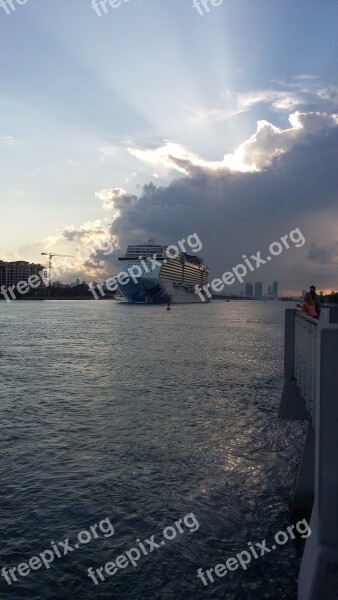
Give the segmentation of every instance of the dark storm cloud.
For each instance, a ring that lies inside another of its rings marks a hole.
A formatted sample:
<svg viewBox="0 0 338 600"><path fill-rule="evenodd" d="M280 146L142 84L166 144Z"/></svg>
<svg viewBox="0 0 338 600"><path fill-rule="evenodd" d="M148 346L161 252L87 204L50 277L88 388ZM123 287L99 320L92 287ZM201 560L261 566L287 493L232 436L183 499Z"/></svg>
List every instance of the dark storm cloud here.
<svg viewBox="0 0 338 600"><path fill-rule="evenodd" d="M334 285L334 269L328 269L333 260L331 252L324 250L337 239L335 233L323 230L323 214L330 215L330 226L338 222L337 192L338 188L338 125L335 116L320 113L306 114L296 113L290 117L291 128L282 131L265 121L258 122L256 133L239 148L245 165L258 164L261 170L251 172L231 171L226 167L228 154L223 162L209 163L198 158L176 145L171 145L166 159L166 147L160 149L159 157L185 171L188 175L174 180L166 187L157 187L151 182L144 187L140 196L129 194L120 188L103 189L96 194L113 221L110 227L109 237L115 249L108 255L100 244L100 238L107 230L107 219L104 227L101 222L87 223L79 228L68 227L66 237L79 241L94 237L98 241L95 254L90 256L91 268L97 267L102 270L102 260L108 273L115 270L118 255L125 251L127 244L144 242L153 237L157 243L172 244L196 232L203 243L202 255L210 267L212 276L218 276L242 261L243 253L249 256L260 250L265 257L269 245L296 228L300 229L307 242L304 247L298 248L294 245L253 274L249 279L268 282L278 278L285 289L301 289L307 285L307 280L315 280L319 286L326 287L325 278L329 277L328 286Z"/></svg>
<svg viewBox="0 0 338 600"><path fill-rule="evenodd" d="M203 242L203 255L212 269L212 274L220 274L240 261L242 255L266 249L268 245L298 226L311 246L297 249L292 247L252 276L257 280L265 280L273 276L284 278L284 287L301 286L303 273L312 274L315 255L320 256L313 243L322 235L318 228L317 220L323 211L331 211L335 218L338 196L338 127L328 130L324 129L313 135L309 135L288 152L273 161L270 167L260 172L241 173L222 170L214 171L192 165L192 175L173 181L167 188L157 187L153 184L144 187L143 192L139 198L129 195L119 199L120 217L112 224L112 232L119 236L122 251L128 243L145 241L154 236L159 243L172 243L196 231ZM326 253L322 250L321 255L324 261ZM327 250L327 259L333 255Z"/></svg>
<svg viewBox="0 0 338 600"><path fill-rule="evenodd" d="M334 265L338 258L338 241L337 241L331 245L323 246L318 246L312 243L311 242L308 254L309 259L313 262L321 265L328 266Z"/></svg>

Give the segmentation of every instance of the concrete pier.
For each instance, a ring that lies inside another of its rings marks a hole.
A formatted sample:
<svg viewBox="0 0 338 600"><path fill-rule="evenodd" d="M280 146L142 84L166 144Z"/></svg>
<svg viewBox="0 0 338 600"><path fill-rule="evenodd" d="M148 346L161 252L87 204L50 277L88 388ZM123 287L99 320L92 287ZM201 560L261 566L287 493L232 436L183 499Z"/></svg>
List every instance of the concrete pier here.
<svg viewBox="0 0 338 600"><path fill-rule="evenodd" d="M338 307L322 309L320 320L313 319L295 309L286 310L285 326L284 385L279 413L279 418L308 420L308 429L294 492L291 513L292 523L304 518L309 521L312 534L306 541L298 582L298 600L338 600Z"/></svg>

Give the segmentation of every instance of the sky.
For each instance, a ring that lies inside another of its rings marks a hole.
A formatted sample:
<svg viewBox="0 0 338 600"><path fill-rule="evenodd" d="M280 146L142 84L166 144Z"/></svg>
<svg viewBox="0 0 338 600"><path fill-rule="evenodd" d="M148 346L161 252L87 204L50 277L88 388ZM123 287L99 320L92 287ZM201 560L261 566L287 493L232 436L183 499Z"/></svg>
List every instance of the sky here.
<svg viewBox="0 0 338 600"><path fill-rule="evenodd" d="M338 289L338 0L217 0L216 5L188 0L105 0L25 0L0 0L0 195L1 215L0 260L44 261L41 252L72 255L72 259L54 258L54 266L66 264L63 282L77 278L100 281L120 271L117 257L125 252L127 245L155 239L158 244L172 244L196 232L204 246L201 253L213 279L259 251L266 256L269 245L298 228L306 241L301 247L294 244L245 278L250 282L263 281L265 287L277 278L282 293L298 293L312 284L323 290Z"/></svg>

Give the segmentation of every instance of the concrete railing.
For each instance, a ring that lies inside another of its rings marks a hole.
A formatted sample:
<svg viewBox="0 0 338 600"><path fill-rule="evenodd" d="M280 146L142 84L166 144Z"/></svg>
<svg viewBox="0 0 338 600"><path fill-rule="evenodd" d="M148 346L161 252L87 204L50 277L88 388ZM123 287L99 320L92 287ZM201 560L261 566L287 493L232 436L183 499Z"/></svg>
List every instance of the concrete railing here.
<svg viewBox="0 0 338 600"><path fill-rule="evenodd" d="M316 403L317 359L318 354L317 349L319 321L306 316L304 313L301 312L295 315L295 351L294 374L301 396L305 399L307 411L313 416L313 407Z"/></svg>
<svg viewBox="0 0 338 600"><path fill-rule="evenodd" d="M279 414L279 418L303 419L308 421L308 429L294 492L291 514L291 520L295 522L303 517L310 521L311 535L306 541L299 579L298 592L298 600L338 600L338 329L337 318L338 306L331 309L325 309L319 321L293 309L286 310L285 329L285 380Z"/></svg>

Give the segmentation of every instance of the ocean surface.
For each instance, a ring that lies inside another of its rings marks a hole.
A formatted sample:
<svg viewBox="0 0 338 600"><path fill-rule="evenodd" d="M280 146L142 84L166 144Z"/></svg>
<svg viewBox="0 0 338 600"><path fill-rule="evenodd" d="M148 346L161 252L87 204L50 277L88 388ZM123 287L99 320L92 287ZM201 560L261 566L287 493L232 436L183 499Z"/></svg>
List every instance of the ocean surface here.
<svg viewBox="0 0 338 600"><path fill-rule="evenodd" d="M12 571L17 580L0 578L0 598L18 600L78 599L83 600L200 600L207 599L248 600L295 600L300 551L291 540L252 562L245 571L241 566L205 585L196 575L200 567L204 572L265 538L268 546L276 533L289 527L288 510L304 437L304 423L279 421L277 415L282 386L284 310L293 305L281 302L214 302L208 305L173 305L170 312L163 306L131 306L110 301L14 301L10 305L0 302L0 412L0 453L1 459L0 512L1 554L0 569L13 568L37 556L30 570ZM87 574L126 554L133 547L136 566L120 558L118 567L110 566L94 579ZM49 568L41 563L41 552Z"/></svg>

